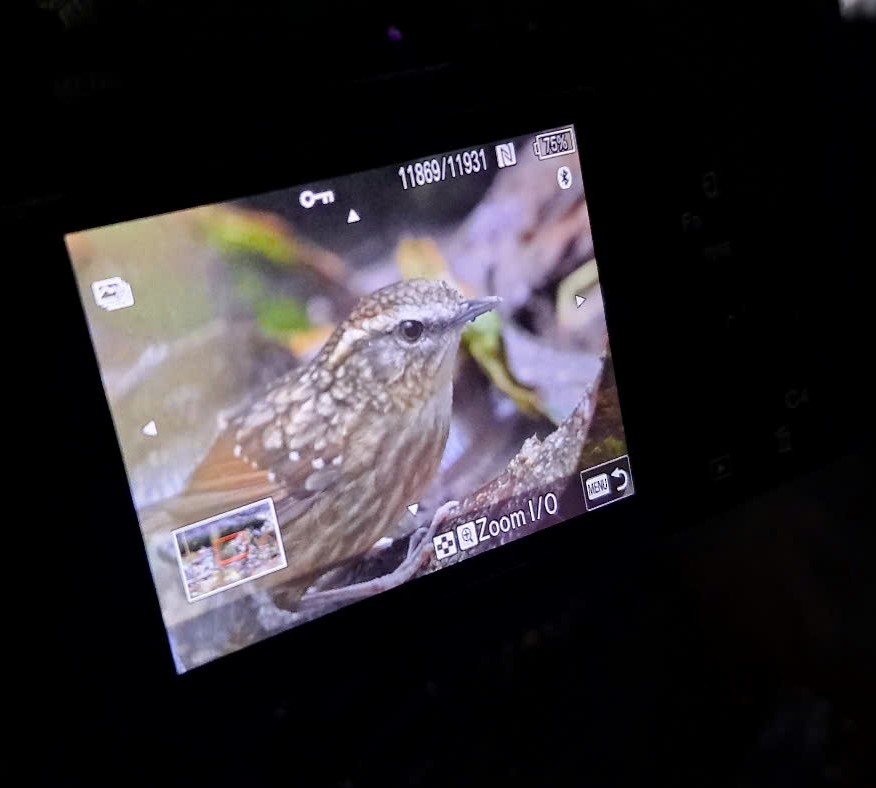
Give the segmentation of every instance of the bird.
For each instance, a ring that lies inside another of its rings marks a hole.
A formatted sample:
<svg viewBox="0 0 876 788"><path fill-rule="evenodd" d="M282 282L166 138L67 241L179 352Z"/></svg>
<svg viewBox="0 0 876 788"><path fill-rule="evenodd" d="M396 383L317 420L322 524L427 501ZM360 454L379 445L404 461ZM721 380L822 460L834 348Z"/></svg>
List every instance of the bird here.
<svg viewBox="0 0 876 788"><path fill-rule="evenodd" d="M415 502L439 469L451 422L454 364L465 325L498 305L498 297L468 299L444 280L408 279L389 285L362 297L310 362L278 378L226 425L190 479L184 497L186 511L210 509L210 514L268 497L273 500L288 566L266 579L279 606L293 610L308 587L325 572L364 554L382 538L394 532L411 500Z"/></svg>

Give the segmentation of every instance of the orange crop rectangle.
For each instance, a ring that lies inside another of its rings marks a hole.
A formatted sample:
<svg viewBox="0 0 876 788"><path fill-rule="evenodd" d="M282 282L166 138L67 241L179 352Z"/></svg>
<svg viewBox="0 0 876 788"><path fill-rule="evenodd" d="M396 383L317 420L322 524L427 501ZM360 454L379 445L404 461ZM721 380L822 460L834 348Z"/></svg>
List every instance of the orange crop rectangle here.
<svg viewBox="0 0 876 788"><path fill-rule="evenodd" d="M220 543L232 540L243 534L245 531L239 531L213 540L213 547L215 559L218 564L223 567L229 564L247 557L248 553L248 548L239 553L224 559L220 557Z"/></svg>

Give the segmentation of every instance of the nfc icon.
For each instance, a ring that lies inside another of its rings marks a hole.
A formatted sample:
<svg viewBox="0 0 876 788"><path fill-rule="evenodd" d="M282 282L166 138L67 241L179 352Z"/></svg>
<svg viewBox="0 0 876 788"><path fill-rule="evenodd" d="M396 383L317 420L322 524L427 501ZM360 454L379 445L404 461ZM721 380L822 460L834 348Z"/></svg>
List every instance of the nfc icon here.
<svg viewBox="0 0 876 788"><path fill-rule="evenodd" d="M516 154L514 143L509 143L505 144L500 144L495 146L498 167L501 168L517 165Z"/></svg>

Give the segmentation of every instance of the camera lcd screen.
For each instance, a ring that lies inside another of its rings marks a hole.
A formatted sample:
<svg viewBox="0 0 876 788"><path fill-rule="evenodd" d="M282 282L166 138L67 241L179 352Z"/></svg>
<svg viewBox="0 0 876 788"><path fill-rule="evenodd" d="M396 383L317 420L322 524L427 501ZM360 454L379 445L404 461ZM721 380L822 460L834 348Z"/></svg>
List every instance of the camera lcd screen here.
<svg viewBox="0 0 876 788"><path fill-rule="evenodd" d="M177 670L183 672L354 602L628 497L633 491L574 127L569 125L255 196L69 234L66 238Z"/></svg>

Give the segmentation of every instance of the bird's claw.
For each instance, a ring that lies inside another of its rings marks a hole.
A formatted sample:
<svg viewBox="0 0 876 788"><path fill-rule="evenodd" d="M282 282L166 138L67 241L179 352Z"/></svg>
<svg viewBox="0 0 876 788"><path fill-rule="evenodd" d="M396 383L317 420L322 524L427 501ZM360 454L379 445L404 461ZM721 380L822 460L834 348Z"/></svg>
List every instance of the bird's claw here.
<svg viewBox="0 0 876 788"><path fill-rule="evenodd" d="M428 527L416 529L409 541L407 557L396 569L385 575L366 581L339 588L307 593L301 600L301 609L312 608L321 604L346 603L365 598L401 585L411 579L423 566L431 542L439 527L449 519L452 511L458 507L459 501L449 501L437 509Z"/></svg>
<svg viewBox="0 0 876 788"><path fill-rule="evenodd" d="M450 518L450 513L459 506L459 502L454 500L445 503L438 508L433 516L429 526L421 527L414 531L409 541L408 548L407 557L401 566L405 566L410 559L417 553L422 553L424 546L427 546L435 535L439 527Z"/></svg>

